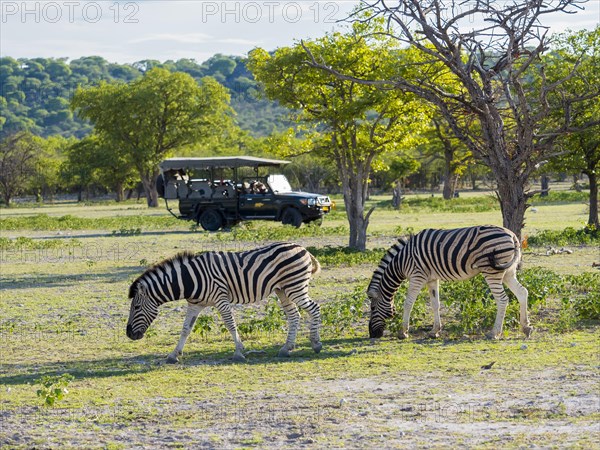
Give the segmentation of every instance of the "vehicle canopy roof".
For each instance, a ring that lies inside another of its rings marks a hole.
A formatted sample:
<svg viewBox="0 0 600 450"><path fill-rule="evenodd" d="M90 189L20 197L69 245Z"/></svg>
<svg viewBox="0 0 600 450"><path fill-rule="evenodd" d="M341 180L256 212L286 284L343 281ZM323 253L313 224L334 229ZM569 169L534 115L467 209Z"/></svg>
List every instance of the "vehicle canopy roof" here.
<svg viewBox="0 0 600 450"><path fill-rule="evenodd" d="M192 169L227 168L252 167L256 168L260 167L275 166L281 166L290 163L289 161L269 159L245 156L233 156L231 157L220 157L198 158L191 157L183 158L169 158L160 163L160 168L163 172L171 170Z"/></svg>

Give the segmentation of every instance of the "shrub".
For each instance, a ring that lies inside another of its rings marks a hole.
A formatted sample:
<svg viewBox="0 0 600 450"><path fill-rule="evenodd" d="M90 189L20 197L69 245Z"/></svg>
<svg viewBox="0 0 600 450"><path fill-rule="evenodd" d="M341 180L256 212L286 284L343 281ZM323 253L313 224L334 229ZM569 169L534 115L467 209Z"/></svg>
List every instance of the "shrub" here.
<svg viewBox="0 0 600 450"><path fill-rule="evenodd" d="M71 374L64 374L59 376L42 376L38 382L41 386L41 388L37 390L36 394L44 400L44 405L51 407L58 401L63 399L65 395L69 393L67 387L74 378Z"/></svg>
<svg viewBox="0 0 600 450"><path fill-rule="evenodd" d="M560 246L565 245L581 245L600 244L600 230L595 229L593 226L589 226L578 230L572 227L568 227L561 231L547 230L541 231L535 235L528 237L528 244L533 246L556 245Z"/></svg>

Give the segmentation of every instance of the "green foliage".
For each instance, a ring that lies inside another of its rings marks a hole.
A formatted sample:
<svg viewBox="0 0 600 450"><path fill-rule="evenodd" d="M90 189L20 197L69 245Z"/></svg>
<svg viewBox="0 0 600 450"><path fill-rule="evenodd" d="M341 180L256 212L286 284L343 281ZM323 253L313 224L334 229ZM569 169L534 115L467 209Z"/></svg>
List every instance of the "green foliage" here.
<svg viewBox="0 0 600 450"><path fill-rule="evenodd" d="M562 293L563 295L562 300L563 308L572 312L578 320L600 320L600 273L591 273L587 272L580 275L569 275L565 277L565 288Z"/></svg>
<svg viewBox="0 0 600 450"><path fill-rule="evenodd" d="M546 204L558 204L562 203L585 202L589 199L589 195L584 192L570 191L556 191L550 190L547 196L536 195L531 202L534 206Z"/></svg>
<svg viewBox="0 0 600 450"><path fill-rule="evenodd" d="M45 137L55 134L82 138L93 130L90 124L73 115L69 109L69 101L75 89L96 86L102 82L113 82L127 83L140 78L144 73L153 68L163 68L172 72L179 72L188 74L198 81L207 76L215 78L228 89L232 97L232 105L238 113L237 117L239 125L256 136L265 136L275 130L287 127L290 123L285 109L268 100L258 98L259 89L251 73L247 70L245 57L216 55L202 64L190 59L163 62L147 60L128 64L118 64L110 63L100 57L85 57L67 62L61 58L21 58L17 60L9 57L0 57L0 106L3 112L0 122L0 136L16 131L28 129L34 133Z"/></svg>
<svg viewBox="0 0 600 450"><path fill-rule="evenodd" d="M291 225L270 227L261 226L260 222L245 222L233 227L230 232L220 232L214 234L217 239L223 241L246 241L255 242L274 241L296 239L300 237L313 237L347 235L348 232L347 227L342 226L332 227L321 227L315 224L304 225L299 228L295 228Z"/></svg>
<svg viewBox="0 0 600 450"><path fill-rule="evenodd" d="M529 236L527 240L529 245L534 246L557 245L587 245L591 244L596 245L600 245L600 230L595 229L595 227L588 226L582 229L577 229L570 227L558 231L552 230L543 230L532 236Z"/></svg>
<svg viewBox="0 0 600 450"><path fill-rule="evenodd" d="M364 330L357 328L368 317L366 287L366 283L359 283L350 294L339 294L333 301L321 304L321 311L323 331L331 334L335 337L345 333L358 334L363 334Z"/></svg>
<svg viewBox="0 0 600 450"><path fill-rule="evenodd" d="M215 322L213 317L208 315L198 315L197 319L193 329L193 333L196 333L200 335L200 337L205 338L212 332L215 326Z"/></svg>
<svg viewBox="0 0 600 450"><path fill-rule="evenodd" d="M44 400L44 405L48 407L54 406L56 402L62 400L69 392L67 388L70 382L74 380L73 376L69 374L63 374L59 376L42 376L37 383L41 385L41 388L36 391L37 396Z"/></svg>
<svg viewBox="0 0 600 450"><path fill-rule="evenodd" d="M276 298L271 298L265 306L264 313L259 316L256 310L250 310L244 320L238 324L238 328L241 333L245 335L250 335L258 333L274 333L285 330L286 324L286 318L284 313Z"/></svg>
<svg viewBox="0 0 600 450"><path fill-rule="evenodd" d="M181 222L175 218L166 216L162 217L158 216L125 216L117 217L87 218L79 217L68 215L58 217L50 216L46 214L36 214L38 215L23 217L8 217L4 219L0 219L0 230L6 231L11 230L68 230L97 229L101 230L130 229L158 229L173 228L181 226Z"/></svg>
<svg viewBox="0 0 600 450"><path fill-rule="evenodd" d="M19 237L12 239L4 237L0 237L0 250L30 250L51 249L68 247L70 248L83 246L82 241L75 239L33 239L26 237Z"/></svg>
<svg viewBox="0 0 600 450"><path fill-rule="evenodd" d="M139 178L135 173L135 169L128 155L123 152L121 147L108 144L97 135L93 134L69 146L66 150L66 158L61 167L62 177L70 187L82 190L93 185L99 185L117 193L117 201L123 200L123 189L134 187Z"/></svg>
<svg viewBox="0 0 600 450"><path fill-rule="evenodd" d="M546 307L549 298L561 298L562 304L556 326L563 330L571 329L582 320L600 320L600 292L597 288L600 284L600 274L590 273L562 276L541 268L532 268L520 272L518 276L521 283L528 289L529 295L528 300L529 312L534 315ZM493 326L496 314L496 303L483 277L479 276L466 281L440 283L440 301L446 308L444 329L456 335L469 334L480 334L486 332ZM419 295L413 307L411 315L411 328L431 327L432 323L428 294L424 289ZM402 311L408 285L403 283L394 297L396 315L387 321L391 333L396 334L402 329ZM519 329L519 304L513 294L507 290L510 299L504 324L506 329Z"/></svg>
<svg viewBox="0 0 600 450"><path fill-rule="evenodd" d="M356 23L344 33L332 32L321 38L278 49L273 55L262 49L255 49L249 55L249 67L264 87L267 96L292 110L297 121L313 127L311 138L317 153L335 162L344 192L350 226L349 246L364 251L366 238L365 203L366 194L375 159L387 154L398 153L415 145L429 113L428 109L411 95L397 90L382 90L377 87L339 78L327 72L305 63L312 58L308 53L338 70L354 77L370 79L387 79L393 74L404 54L395 40L386 37L382 23L378 20L365 24Z"/></svg>
<svg viewBox="0 0 600 450"><path fill-rule="evenodd" d="M204 77L200 84L186 73L172 73L162 68L152 68L143 77L126 84L113 84L103 83L96 87L76 90L71 105L81 118L88 119L94 124L96 134L110 147L117 148L138 172L145 189L149 206L157 206L156 179L159 173L158 164L174 151L196 143L208 137L220 135L222 130L229 127L231 121L229 103L230 97L226 89L213 78Z"/></svg>
<svg viewBox="0 0 600 450"><path fill-rule="evenodd" d="M401 207L403 212L454 212L461 213L494 211L500 209L498 201L494 196L463 197L446 200L439 196L415 196L407 197L403 202ZM390 199L378 203L379 207L393 209Z"/></svg>
<svg viewBox="0 0 600 450"><path fill-rule="evenodd" d="M380 248L362 251L345 247L337 247L327 246L325 247L307 247L307 249L312 255L316 257L319 262L322 266L350 266L367 263L376 264L380 261L387 250Z"/></svg>
<svg viewBox="0 0 600 450"><path fill-rule="evenodd" d="M5 204L9 206L12 198L26 191L29 187L38 162L38 155L43 151L42 140L27 132L16 132L6 136L0 141L0 193Z"/></svg>

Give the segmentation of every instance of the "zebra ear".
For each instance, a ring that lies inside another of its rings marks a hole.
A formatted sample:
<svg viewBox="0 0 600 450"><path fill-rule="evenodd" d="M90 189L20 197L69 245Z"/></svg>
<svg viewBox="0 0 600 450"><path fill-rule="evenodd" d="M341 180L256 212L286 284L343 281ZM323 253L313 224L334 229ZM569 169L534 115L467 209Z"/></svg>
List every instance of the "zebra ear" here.
<svg viewBox="0 0 600 450"><path fill-rule="evenodd" d="M378 290L374 289L367 291L367 296L371 299L379 299L379 295L380 295Z"/></svg>
<svg viewBox="0 0 600 450"><path fill-rule="evenodd" d="M406 245L408 242L408 238L404 237L400 237L399 239L398 237L398 242L402 245Z"/></svg>
<svg viewBox="0 0 600 450"><path fill-rule="evenodd" d="M137 293L138 286L138 282L136 281L132 283L129 289L128 299L133 299Z"/></svg>

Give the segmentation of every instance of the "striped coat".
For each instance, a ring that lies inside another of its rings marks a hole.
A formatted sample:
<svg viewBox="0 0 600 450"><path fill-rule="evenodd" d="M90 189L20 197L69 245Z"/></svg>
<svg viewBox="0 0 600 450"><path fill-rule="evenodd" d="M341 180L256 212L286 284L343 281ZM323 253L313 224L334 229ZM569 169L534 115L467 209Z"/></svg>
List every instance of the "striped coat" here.
<svg viewBox="0 0 600 450"><path fill-rule="evenodd" d="M386 319L394 315L393 297L402 281L409 280L409 286L403 309L403 329L400 335L401 339L408 336L409 320L413 304L422 288L427 285L434 315L434 324L431 335L437 337L441 329L439 294L439 280L467 280L481 273L488 284L497 303L497 314L494 327L488 337L497 338L501 334L508 298L504 290L503 283L516 295L520 303L520 319L523 332L527 335L532 333L527 314L527 290L516 280L516 270L521 258L520 244L516 235L507 229L495 226L477 226L447 230L427 229L407 239L402 238L388 250L375 271L366 292L371 301L371 316L369 324L369 333L372 338L382 337Z"/></svg>
<svg viewBox="0 0 600 450"><path fill-rule="evenodd" d="M254 303L265 299L276 293L288 318L289 329L287 341L280 351L280 356L288 356L294 346L299 323L298 307L307 310L311 318L310 336L313 349L317 352L322 348L319 337L320 322L320 307L308 297L308 284L312 276L319 272L320 264L304 247L290 243L276 243L245 252L208 252L197 254L183 252L150 268L134 281L130 287L129 296L132 300L126 335L135 340L141 338L158 313L158 307L165 302L182 299L187 299L188 309L179 342L167 360L170 364L176 362L200 312L204 307L213 306L219 311L234 340L236 347L234 360L243 360L243 347L231 309L232 304Z"/></svg>

